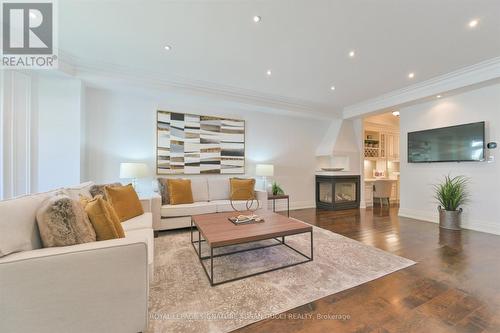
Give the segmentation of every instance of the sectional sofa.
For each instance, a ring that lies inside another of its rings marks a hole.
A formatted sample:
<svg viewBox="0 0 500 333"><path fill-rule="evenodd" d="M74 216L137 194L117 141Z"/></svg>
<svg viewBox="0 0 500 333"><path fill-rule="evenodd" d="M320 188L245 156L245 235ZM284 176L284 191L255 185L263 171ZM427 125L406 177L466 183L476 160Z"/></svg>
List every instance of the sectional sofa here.
<svg viewBox="0 0 500 333"><path fill-rule="evenodd" d="M144 214L122 223L126 236L125 238L94 242L62 247L42 248L35 217L37 209L46 198L57 191L52 191L0 202L0 265L0 332L143 332L147 329L148 297L149 280L152 276L154 243L152 224L151 200L143 200ZM81 193L88 193L92 182L61 190L76 198Z"/></svg>
<svg viewBox="0 0 500 333"><path fill-rule="evenodd" d="M162 204L162 200L159 194L154 195L152 200L154 227L155 231L165 230L190 227L191 223L191 216L195 215L222 212L233 211L230 200L230 181L228 177L224 178L220 177L210 178L193 178L191 180L191 185L194 203L190 204L180 204L176 205ZM260 203L261 209L267 209L268 201L267 191L255 190L255 197ZM246 210L247 201L233 201L234 207L239 210ZM256 201L253 206L256 207Z"/></svg>

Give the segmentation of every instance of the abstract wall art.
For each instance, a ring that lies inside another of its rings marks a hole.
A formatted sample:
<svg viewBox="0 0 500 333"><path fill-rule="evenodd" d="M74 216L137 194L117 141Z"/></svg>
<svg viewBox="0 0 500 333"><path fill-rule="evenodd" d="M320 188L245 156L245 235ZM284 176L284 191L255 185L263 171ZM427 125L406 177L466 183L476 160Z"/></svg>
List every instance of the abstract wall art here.
<svg viewBox="0 0 500 333"><path fill-rule="evenodd" d="M239 120L200 115L178 113L158 110L157 115L157 174L241 174L245 173L245 120Z"/></svg>

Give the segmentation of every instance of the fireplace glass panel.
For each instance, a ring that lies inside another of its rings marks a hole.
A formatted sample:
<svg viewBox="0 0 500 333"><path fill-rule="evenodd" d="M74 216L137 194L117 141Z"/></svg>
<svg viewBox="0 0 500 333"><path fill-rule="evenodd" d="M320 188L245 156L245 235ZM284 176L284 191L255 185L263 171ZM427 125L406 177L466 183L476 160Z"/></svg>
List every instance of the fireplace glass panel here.
<svg viewBox="0 0 500 333"><path fill-rule="evenodd" d="M332 196L332 183L330 182L322 182L320 183L319 184L319 200L322 202L331 204L333 199Z"/></svg>
<svg viewBox="0 0 500 333"><path fill-rule="evenodd" d="M339 203L350 202L356 201L356 183L354 182L339 182L335 183L335 203Z"/></svg>

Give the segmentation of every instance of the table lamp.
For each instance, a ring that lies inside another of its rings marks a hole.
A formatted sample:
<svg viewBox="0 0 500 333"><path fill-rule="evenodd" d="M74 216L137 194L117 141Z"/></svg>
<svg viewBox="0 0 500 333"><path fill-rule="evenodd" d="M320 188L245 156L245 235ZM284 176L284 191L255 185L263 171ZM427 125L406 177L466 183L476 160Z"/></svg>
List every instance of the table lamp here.
<svg viewBox="0 0 500 333"><path fill-rule="evenodd" d="M142 163L121 163L120 166L120 178L123 179L132 179L132 183L135 190L136 189L137 183L137 179L146 177L148 173L148 168L146 164Z"/></svg>
<svg viewBox="0 0 500 333"><path fill-rule="evenodd" d="M268 188L267 187L267 177L272 177L274 174L274 166L271 164L257 164L256 167L256 175L259 176L263 177L264 183L264 190L268 192L269 192Z"/></svg>

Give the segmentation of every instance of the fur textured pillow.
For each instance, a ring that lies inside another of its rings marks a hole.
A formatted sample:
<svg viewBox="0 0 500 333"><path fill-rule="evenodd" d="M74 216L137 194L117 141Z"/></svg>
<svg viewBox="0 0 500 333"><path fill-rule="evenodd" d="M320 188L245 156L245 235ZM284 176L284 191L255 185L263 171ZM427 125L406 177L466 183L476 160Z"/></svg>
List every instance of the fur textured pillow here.
<svg viewBox="0 0 500 333"><path fill-rule="evenodd" d="M96 234L82 206L79 202L72 200L68 195L58 194L57 195L47 198L41 205L37 211L36 218L40 233L40 236L44 247L52 247L72 245L96 241Z"/></svg>
<svg viewBox="0 0 500 333"><path fill-rule="evenodd" d="M107 200L105 189L106 186L113 187L122 186L122 184L117 182L117 183L104 184L96 185L91 186L90 190L89 190L92 197L95 197L99 195L102 195L103 199L106 200Z"/></svg>
<svg viewBox="0 0 500 333"><path fill-rule="evenodd" d="M167 186L168 179L164 178L158 178L158 185L162 199L162 205L165 205L170 204L168 189L168 184Z"/></svg>

